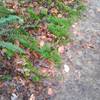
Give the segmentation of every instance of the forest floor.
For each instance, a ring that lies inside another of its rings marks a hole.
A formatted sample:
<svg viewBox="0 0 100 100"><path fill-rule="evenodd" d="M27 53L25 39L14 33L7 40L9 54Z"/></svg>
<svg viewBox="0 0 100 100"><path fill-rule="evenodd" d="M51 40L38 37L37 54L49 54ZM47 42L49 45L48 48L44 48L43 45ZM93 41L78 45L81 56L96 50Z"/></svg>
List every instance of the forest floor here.
<svg viewBox="0 0 100 100"><path fill-rule="evenodd" d="M71 35L71 39L72 41L65 46L65 51L62 55L63 61L61 69L58 69L58 72L56 72L56 76L55 79L45 79L41 81L43 82L33 82L33 83L29 80L27 80L22 77L18 76L12 72L13 78L14 79L7 79L11 81L0 82L0 100L100 100L100 49L99 51L100 47L100 1L98 0L84 0L86 1L87 9L83 14L80 20L73 25L72 26L71 30L73 34Z"/></svg>
<svg viewBox="0 0 100 100"><path fill-rule="evenodd" d="M64 82L61 86L61 89L58 90L59 92L53 100L100 100L100 0L88 0L87 3L87 10L83 15L80 21L77 22L72 30L74 30L72 37L73 41L73 43L69 46L71 47L66 46L66 52L63 57L64 63L65 64L66 64L69 66L70 70L69 72L64 74Z"/></svg>

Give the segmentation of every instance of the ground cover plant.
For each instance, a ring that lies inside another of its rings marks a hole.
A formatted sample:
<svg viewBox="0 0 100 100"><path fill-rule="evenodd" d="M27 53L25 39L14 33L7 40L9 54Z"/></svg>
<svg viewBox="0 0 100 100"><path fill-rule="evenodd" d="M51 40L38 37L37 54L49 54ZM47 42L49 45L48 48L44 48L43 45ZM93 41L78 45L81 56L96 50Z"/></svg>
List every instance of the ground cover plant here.
<svg viewBox="0 0 100 100"><path fill-rule="evenodd" d="M79 17L79 16L84 9L84 7L81 1L79 0L68 0L67 2L63 0L31 0L27 1L23 0L16 0L16 2L7 2L7 0L2 0L4 1L0 1L0 74L1 76L0 80L3 81L7 81L5 80L11 81L12 77L17 75L22 77L33 82L37 82L42 80L42 79L50 77L54 77L56 69L55 68L60 66L62 61L61 60L61 52L59 52L59 48L63 45L70 41L69 36L71 34L69 30L72 25Z"/></svg>
<svg viewBox="0 0 100 100"><path fill-rule="evenodd" d="M71 2L71 4L69 3L66 5L64 2L64 1L57 0L53 2L52 0L46 0L48 1L43 0L35 2L29 1L27 5L24 4L27 2L21 1L19 1L17 2L21 5L16 5L16 7L18 7L25 10L26 11L21 11L18 9L12 7L15 6L8 3L5 5L2 4L0 7L0 46L1 50L5 53L8 58L11 58L15 53L19 53L19 55L25 55L26 53L26 51L24 50L28 49L30 53L31 52L34 51L37 53L39 53L40 58L43 59L47 59L56 64L59 63L61 63L61 60L59 52L57 54L57 49L61 41L67 41L68 43L68 37L70 33L69 30L71 26L79 16L81 12L82 10L83 12L84 7L81 2L82 1L76 0ZM39 8L35 8L36 5ZM26 13L27 17L23 15L25 15ZM26 8L23 7L26 6ZM4 51L2 50L5 49ZM5 29L6 27L6 31ZM56 43L57 41L57 45Z"/></svg>

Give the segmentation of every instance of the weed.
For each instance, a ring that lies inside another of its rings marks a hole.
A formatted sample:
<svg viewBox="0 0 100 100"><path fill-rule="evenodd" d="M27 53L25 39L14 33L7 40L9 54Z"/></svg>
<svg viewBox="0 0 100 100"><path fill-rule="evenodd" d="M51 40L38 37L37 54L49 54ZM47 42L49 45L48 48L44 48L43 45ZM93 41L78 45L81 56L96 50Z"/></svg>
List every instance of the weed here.
<svg viewBox="0 0 100 100"><path fill-rule="evenodd" d="M12 79L11 75L7 74L7 75L0 76L0 81L10 81Z"/></svg>
<svg viewBox="0 0 100 100"><path fill-rule="evenodd" d="M47 44L45 45L41 48L40 49L39 51L40 53L43 57L48 59L52 61L56 64L60 64L61 62L61 58L56 49L53 48L55 47L51 47L51 46Z"/></svg>

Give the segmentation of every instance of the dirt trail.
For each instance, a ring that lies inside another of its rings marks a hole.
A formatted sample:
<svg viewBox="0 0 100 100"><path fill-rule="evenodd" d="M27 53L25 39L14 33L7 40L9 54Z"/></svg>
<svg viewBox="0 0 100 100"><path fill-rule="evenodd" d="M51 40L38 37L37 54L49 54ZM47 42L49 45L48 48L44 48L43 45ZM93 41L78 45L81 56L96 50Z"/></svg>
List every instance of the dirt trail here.
<svg viewBox="0 0 100 100"><path fill-rule="evenodd" d="M58 91L60 92L51 100L100 100L100 0L88 0L87 7L88 7L86 12L83 16L81 20L75 25L77 26L73 26L74 28L74 33L72 37L73 41L73 43L71 47L70 48L66 47L66 53L65 53L63 58L65 63L69 66L70 70L69 72L64 74L64 80L65 80L63 84L61 84L61 87Z"/></svg>

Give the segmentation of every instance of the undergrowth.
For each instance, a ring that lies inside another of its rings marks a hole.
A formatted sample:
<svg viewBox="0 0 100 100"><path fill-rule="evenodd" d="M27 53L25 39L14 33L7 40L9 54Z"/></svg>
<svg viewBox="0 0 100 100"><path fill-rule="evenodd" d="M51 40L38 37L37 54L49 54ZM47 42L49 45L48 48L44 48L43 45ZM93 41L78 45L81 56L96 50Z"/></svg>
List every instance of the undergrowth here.
<svg viewBox="0 0 100 100"><path fill-rule="evenodd" d="M59 18L49 13L50 5L52 4L52 0L46 0L48 1L42 0L37 0L37 2L41 5L48 5L46 9L46 7L43 7L43 9L41 9L39 14L38 15L32 7L29 7L27 10L28 15L29 13L29 19L33 22L29 22L32 24L27 24L24 19L26 17L24 16L21 17L12 12L8 9L5 7L0 5L0 49L5 51L5 53L9 59L10 58L16 53L20 53L18 54L21 55L25 62L25 74L24 72L25 77L29 77L30 75L30 73L34 73L36 75L32 77L33 82L34 81L38 81L41 79L41 75L39 74L38 70L30 61L25 54L25 50L28 49L31 51L34 51L38 53L42 56L43 59L48 59L57 65L60 65L61 63L61 57L57 50L56 46L54 47L53 48L52 44L47 42L42 48L41 46L40 48L39 43L35 36L30 35L28 31L26 29L30 28L31 29L38 30L40 26L41 23L46 22L47 26L47 31L48 31L56 36L56 41L55 39L53 44L59 43L57 45L60 43L64 43L69 41L68 37L70 34L69 30L72 24L76 21L80 14L84 9L84 7L80 0L75 0L74 4L72 5L66 5L60 0L56 0L54 3L54 5L59 12L62 13L66 13L69 15L65 18L66 17ZM18 43L18 44L15 43L17 39ZM20 27L15 27L17 25Z"/></svg>

